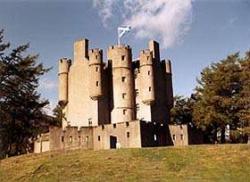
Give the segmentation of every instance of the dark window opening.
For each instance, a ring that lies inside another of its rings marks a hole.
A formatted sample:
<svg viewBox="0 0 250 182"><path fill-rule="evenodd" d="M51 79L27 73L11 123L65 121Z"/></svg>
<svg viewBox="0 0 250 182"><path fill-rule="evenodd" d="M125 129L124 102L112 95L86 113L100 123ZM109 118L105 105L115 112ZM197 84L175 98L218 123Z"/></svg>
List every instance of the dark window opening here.
<svg viewBox="0 0 250 182"><path fill-rule="evenodd" d="M149 91L150 93L152 89L150 88L152 87L149 87Z"/></svg>
<svg viewBox="0 0 250 182"><path fill-rule="evenodd" d="M124 75L122 78L122 82L125 82L126 78Z"/></svg>
<svg viewBox="0 0 250 182"><path fill-rule="evenodd" d="M96 72L98 72L99 71L99 67L96 67Z"/></svg>
<svg viewBox="0 0 250 182"><path fill-rule="evenodd" d="M126 95L126 93L123 93L122 96L123 99L125 99Z"/></svg>
<svg viewBox="0 0 250 182"><path fill-rule="evenodd" d="M102 140L101 139L100 135L99 137L98 135L98 141Z"/></svg>
<svg viewBox="0 0 250 182"><path fill-rule="evenodd" d="M99 83L100 82L96 81L96 86L99 86Z"/></svg>
<svg viewBox="0 0 250 182"><path fill-rule="evenodd" d="M125 59L125 56L124 55L121 57L122 61L126 60Z"/></svg>
<svg viewBox="0 0 250 182"><path fill-rule="evenodd" d="M183 139L183 134L180 135L181 139L182 141Z"/></svg>
<svg viewBox="0 0 250 182"><path fill-rule="evenodd" d="M126 122L126 127L128 127L129 126L129 122Z"/></svg>
<svg viewBox="0 0 250 182"><path fill-rule="evenodd" d="M64 136L62 136L61 139L62 142L64 142Z"/></svg>
<svg viewBox="0 0 250 182"><path fill-rule="evenodd" d="M173 136L173 139L175 142L176 138L175 133Z"/></svg>
<svg viewBox="0 0 250 182"><path fill-rule="evenodd" d="M148 71L148 75L152 74L150 73L152 72Z"/></svg>
<svg viewBox="0 0 250 182"><path fill-rule="evenodd" d="M147 56L147 60L149 60L149 56Z"/></svg>
<svg viewBox="0 0 250 182"><path fill-rule="evenodd" d="M139 111L140 109L139 103L137 103L136 106L136 111Z"/></svg>
<svg viewBox="0 0 250 182"><path fill-rule="evenodd" d="M113 128L116 128L116 124L113 124Z"/></svg>
<svg viewBox="0 0 250 182"><path fill-rule="evenodd" d="M130 136L130 132L127 132L127 138L131 137Z"/></svg>
<svg viewBox="0 0 250 182"><path fill-rule="evenodd" d="M92 118L89 118L88 120L89 126L92 126Z"/></svg>
<svg viewBox="0 0 250 182"><path fill-rule="evenodd" d="M123 109L123 115L127 114L126 113L126 109Z"/></svg>
<svg viewBox="0 0 250 182"><path fill-rule="evenodd" d="M139 94L139 90L137 89L135 89L135 92L136 98Z"/></svg>
<svg viewBox="0 0 250 182"><path fill-rule="evenodd" d="M103 126L102 124L102 130L106 129L105 128L104 124Z"/></svg>
<svg viewBox="0 0 250 182"><path fill-rule="evenodd" d="M98 55L96 55L96 59L98 59Z"/></svg>

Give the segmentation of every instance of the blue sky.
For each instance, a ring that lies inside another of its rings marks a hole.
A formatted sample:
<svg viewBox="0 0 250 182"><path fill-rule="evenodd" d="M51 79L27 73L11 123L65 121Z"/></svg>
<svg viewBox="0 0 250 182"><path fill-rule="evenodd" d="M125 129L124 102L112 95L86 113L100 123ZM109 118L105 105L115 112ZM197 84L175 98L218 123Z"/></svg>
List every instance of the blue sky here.
<svg viewBox="0 0 250 182"><path fill-rule="evenodd" d="M51 71L42 78L40 89L44 98L48 98L54 105L57 101L57 60L62 57L67 57L71 58L73 54L73 42L77 39L84 37L90 39L90 48L102 48L105 52L109 45L116 43L117 39L116 30L121 21L119 12L114 11L112 16L106 23L104 27L103 20L100 16L100 9L93 6L92 0L32 0L0 0L0 29L5 28L5 39L11 42L13 46L29 42L31 47L29 52L34 53L40 53L39 61L48 67L54 67ZM189 96L195 87L197 78L203 68L213 62L223 59L229 54L240 51L242 54L250 49L250 0L196 0L192 2L192 23L189 22L188 29L183 36L172 45L163 47L161 51L161 55L162 59L166 58L172 60L173 68L173 74L174 94ZM147 47L148 38L138 38L133 32L127 35L122 41L132 46L134 58L138 57L138 51ZM154 38L161 42L163 41L157 36ZM170 28L166 27L166 31Z"/></svg>

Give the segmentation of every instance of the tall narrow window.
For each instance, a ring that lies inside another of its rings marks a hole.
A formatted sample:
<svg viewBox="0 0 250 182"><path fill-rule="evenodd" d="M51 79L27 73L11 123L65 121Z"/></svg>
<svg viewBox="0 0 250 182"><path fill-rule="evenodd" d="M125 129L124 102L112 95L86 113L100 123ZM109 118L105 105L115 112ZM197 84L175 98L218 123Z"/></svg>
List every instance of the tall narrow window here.
<svg viewBox="0 0 250 182"><path fill-rule="evenodd" d="M136 89L135 90L136 98L139 94L139 90L137 89Z"/></svg>
<svg viewBox="0 0 250 182"><path fill-rule="evenodd" d="M139 111L140 110L139 103L136 103L136 111Z"/></svg>
<svg viewBox="0 0 250 182"><path fill-rule="evenodd" d="M99 71L99 67L96 67L96 72L98 72Z"/></svg>
<svg viewBox="0 0 250 182"><path fill-rule="evenodd" d="M98 55L96 55L96 59L98 59Z"/></svg>
<svg viewBox="0 0 250 182"><path fill-rule="evenodd" d="M152 74L150 73L152 72L148 71L148 75Z"/></svg>
<svg viewBox="0 0 250 182"><path fill-rule="evenodd" d="M122 78L122 82L125 82L126 78L124 75Z"/></svg>
<svg viewBox="0 0 250 182"><path fill-rule="evenodd" d="M180 135L181 139L182 141L183 139L183 134Z"/></svg>
<svg viewBox="0 0 250 182"><path fill-rule="evenodd" d="M98 88L99 84L99 81L96 81L96 85Z"/></svg>
<svg viewBox="0 0 250 182"><path fill-rule="evenodd" d="M157 136L158 135L154 134L154 141L157 141Z"/></svg>
<svg viewBox="0 0 250 182"><path fill-rule="evenodd" d="M124 55L121 57L122 61L126 60L125 59L125 56Z"/></svg>
<svg viewBox="0 0 250 182"><path fill-rule="evenodd" d="M152 89L150 88L152 87L149 87L149 91L150 93Z"/></svg>
<svg viewBox="0 0 250 182"><path fill-rule="evenodd" d="M126 109L123 109L123 115L126 115Z"/></svg>
<svg viewBox="0 0 250 182"><path fill-rule="evenodd" d="M175 142L176 138L175 133L173 136L173 139Z"/></svg>
<svg viewBox="0 0 250 182"><path fill-rule="evenodd" d="M127 132L127 138L131 137L130 136L130 132Z"/></svg>
<svg viewBox="0 0 250 182"><path fill-rule="evenodd" d="M92 118L89 118L88 120L89 126L92 126Z"/></svg>
<svg viewBox="0 0 250 182"><path fill-rule="evenodd" d="M101 139L100 135L99 137L98 135L98 141L102 140Z"/></svg>
<svg viewBox="0 0 250 182"><path fill-rule="evenodd" d="M122 98L125 99L126 97L126 93L122 93Z"/></svg>

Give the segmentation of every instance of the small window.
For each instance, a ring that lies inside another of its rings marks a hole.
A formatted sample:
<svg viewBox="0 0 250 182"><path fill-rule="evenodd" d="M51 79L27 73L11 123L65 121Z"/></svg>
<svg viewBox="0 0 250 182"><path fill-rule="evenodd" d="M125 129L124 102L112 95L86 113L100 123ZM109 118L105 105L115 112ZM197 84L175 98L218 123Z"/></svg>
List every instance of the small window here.
<svg viewBox="0 0 250 182"><path fill-rule="evenodd" d="M101 139L100 135L99 137L98 135L98 141L102 140Z"/></svg>
<svg viewBox="0 0 250 182"><path fill-rule="evenodd" d="M181 124L180 127L181 131L183 128Z"/></svg>
<svg viewBox="0 0 250 182"><path fill-rule="evenodd" d="M173 136L173 139L175 142L176 138L175 133Z"/></svg>
<svg viewBox="0 0 250 182"><path fill-rule="evenodd" d="M125 59L125 56L124 55L121 57L122 61L126 60Z"/></svg>
<svg viewBox="0 0 250 182"><path fill-rule="evenodd" d="M126 78L124 75L122 78L122 82L125 82Z"/></svg>
<svg viewBox="0 0 250 182"><path fill-rule="evenodd" d="M122 93L122 98L125 99L126 97L126 93Z"/></svg>
<svg viewBox="0 0 250 182"><path fill-rule="evenodd" d="M61 142L64 142L64 136L61 137Z"/></svg>
<svg viewBox="0 0 250 182"><path fill-rule="evenodd" d="M154 141L157 141L157 136L158 135L154 134Z"/></svg>
<svg viewBox="0 0 250 182"><path fill-rule="evenodd" d="M139 111L140 109L139 103L136 103L136 111Z"/></svg>
<svg viewBox="0 0 250 182"><path fill-rule="evenodd" d="M183 134L180 135L181 140L183 140Z"/></svg>
<svg viewBox="0 0 250 182"><path fill-rule="evenodd" d="M129 122L126 122L126 127L128 127L129 126Z"/></svg>
<svg viewBox="0 0 250 182"><path fill-rule="evenodd" d="M98 55L94 56L97 58L95 59L98 59Z"/></svg>
<svg viewBox="0 0 250 182"><path fill-rule="evenodd" d="M96 81L96 85L98 88L99 84L99 81Z"/></svg>
<svg viewBox="0 0 250 182"><path fill-rule="evenodd" d="M135 89L135 92L136 98L139 94L139 90L137 89Z"/></svg>
<svg viewBox="0 0 250 182"><path fill-rule="evenodd" d="M96 67L96 72L98 72L99 71L99 67Z"/></svg>
<svg viewBox="0 0 250 182"><path fill-rule="evenodd" d="M92 118L89 118L88 120L89 126L92 126Z"/></svg>
<svg viewBox="0 0 250 182"><path fill-rule="evenodd" d="M123 115L126 115L126 109L123 109Z"/></svg>
<svg viewBox="0 0 250 182"><path fill-rule="evenodd" d="M116 128L116 124L113 124L113 128Z"/></svg>
<svg viewBox="0 0 250 182"><path fill-rule="evenodd" d="M69 139L70 143L72 143L73 139L71 135Z"/></svg>
<svg viewBox="0 0 250 182"><path fill-rule="evenodd" d="M151 92L152 88L150 86L149 88L149 92Z"/></svg>
<svg viewBox="0 0 250 182"><path fill-rule="evenodd" d="M130 136L130 132L127 132L127 138L131 137Z"/></svg>
<svg viewBox="0 0 250 182"><path fill-rule="evenodd" d="M148 71L148 75L151 75L151 73L152 72Z"/></svg>
<svg viewBox="0 0 250 182"><path fill-rule="evenodd" d="M104 124L103 126L102 124L102 130L106 129L105 128Z"/></svg>
<svg viewBox="0 0 250 182"><path fill-rule="evenodd" d="M147 60L149 60L149 56L147 56Z"/></svg>

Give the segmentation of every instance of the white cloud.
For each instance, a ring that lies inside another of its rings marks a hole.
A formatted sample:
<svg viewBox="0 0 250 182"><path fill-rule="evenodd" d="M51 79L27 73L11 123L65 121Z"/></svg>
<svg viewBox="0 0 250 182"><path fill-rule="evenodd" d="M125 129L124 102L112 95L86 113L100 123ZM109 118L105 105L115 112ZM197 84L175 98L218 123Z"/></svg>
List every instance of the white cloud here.
<svg viewBox="0 0 250 182"><path fill-rule="evenodd" d="M192 0L93 0L94 7L98 10L101 17L104 25L107 26L109 22L113 20L117 17L122 17L121 25L130 25L135 33L136 38L145 38L156 39L160 40L164 48L170 47L180 42L184 36L188 31L192 22Z"/></svg>
<svg viewBox="0 0 250 182"><path fill-rule="evenodd" d="M41 79L39 82L39 89L40 89L43 90L41 89L49 90L53 90L57 88L57 83L54 81L49 79L43 78L45 79Z"/></svg>

